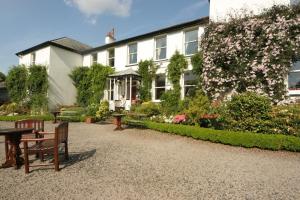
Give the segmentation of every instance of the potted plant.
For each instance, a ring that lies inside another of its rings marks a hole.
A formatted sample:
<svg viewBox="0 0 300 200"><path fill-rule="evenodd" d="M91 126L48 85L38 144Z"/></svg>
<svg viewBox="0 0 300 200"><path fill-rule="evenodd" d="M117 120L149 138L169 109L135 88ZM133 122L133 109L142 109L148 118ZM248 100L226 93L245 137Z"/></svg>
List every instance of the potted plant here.
<svg viewBox="0 0 300 200"><path fill-rule="evenodd" d="M91 104L87 107L85 122L88 123L94 123L96 119L95 116L97 111L99 107L100 106L94 103L93 103Z"/></svg>

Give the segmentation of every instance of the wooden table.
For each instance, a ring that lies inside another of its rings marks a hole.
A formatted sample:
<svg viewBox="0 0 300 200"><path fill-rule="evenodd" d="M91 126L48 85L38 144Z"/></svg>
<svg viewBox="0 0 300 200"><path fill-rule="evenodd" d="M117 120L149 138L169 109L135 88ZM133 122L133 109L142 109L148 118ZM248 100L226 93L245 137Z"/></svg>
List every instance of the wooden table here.
<svg viewBox="0 0 300 200"><path fill-rule="evenodd" d="M2 168L15 167L15 169L18 169L23 163L23 158L19 157L22 153L19 144L20 146L21 139L23 134L32 134L32 133L34 129L32 128L10 128L8 129L0 129L0 136L5 136L6 139L9 143L9 147L10 148L6 149L6 162L2 164Z"/></svg>
<svg viewBox="0 0 300 200"><path fill-rule="evenodd" d="M119 130L123 130L122 125L122 117L126 115L122 114L114 114L111 116L115 117L116 121L116 123L117 127L113 130L115 131Z"/></svg>

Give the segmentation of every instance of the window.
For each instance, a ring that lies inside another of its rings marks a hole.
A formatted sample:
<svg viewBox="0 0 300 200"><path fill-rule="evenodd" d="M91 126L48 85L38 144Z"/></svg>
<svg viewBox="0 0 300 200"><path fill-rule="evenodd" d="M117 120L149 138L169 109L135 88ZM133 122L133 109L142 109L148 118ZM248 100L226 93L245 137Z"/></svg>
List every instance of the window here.
<svg viewBox="0 0 300 200"><path fill-rule="evenodd" d="M92 65L97 64L97 61L98 57L97 53L93 54L92 55Z"/></svg>
<svg viewBox="0 0 300 200"><path fill-rule="evenodd" d="M115 49L109 49L108 52L108 65L112 67L116 66L115 65Z"/></svg>
<svg viewBox="0 0 300 200"><path fill-rule="evenodd" d="M190 31L186 31L185 34L185 55L190 55L195 54L198 50L198 29Z"/></svg>
<svg viewBox="0 0 300 200"><path fill-rule="evenodd" d="M166 83L166 78L165 74L158 74L155 79L155 99L158 100L159 100L165 91Z"/></svg>
<svg viewBox="0 0 300 200"><path fill-rule="evenodd" d="M156 37L155 49L156 47L155 51L156 55L155 54L155 59L158 60L164 59L166 58L167 42L166 36L163 37L157 38Z"/></svg>
<svg viewBox="0 0 300 200"><path fill-rule="evenodd" d="M195 74L192 73L192 71L188 71L184 73L184 97L187 97L192 95L195 91L196 82L196 78L197 78Z"/></svg>
<svg viewBox="0 0 300 200"><path fill-rule="evenodd" d="M300 61L299 61L295 63L294 64L294 65L289 73L288 78L288 84L289 90L300 90Z"/></svg>
<svg viewBox="0 0 300 200"><path fill-rule="evenodd" d="M35 65L36 63L36 53L35 52L31 54L31 58L30 65Z"/></svg>
<svg viewBox="0 0 300 200"><path fill-rule="evenodd" d="M114 80L112 79L110 79L108 85L108 90L109 100L112 100L110 101L114 100Z"/></svg>
<svg viewBox="0 0 300 200"><path fill-rule="evenodd" d="M129 64L136 64L137 62L137 43L133 44L130 44L129 47L129 60L128 58Z"/></svg>

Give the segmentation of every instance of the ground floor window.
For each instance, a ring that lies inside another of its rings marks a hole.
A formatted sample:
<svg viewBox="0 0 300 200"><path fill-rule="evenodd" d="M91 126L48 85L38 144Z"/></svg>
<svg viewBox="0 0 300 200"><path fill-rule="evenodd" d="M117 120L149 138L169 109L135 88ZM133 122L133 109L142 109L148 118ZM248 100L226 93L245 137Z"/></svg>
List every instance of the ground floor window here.
<svg viewBox="0 0 300 200"><path fill-rule="evenodd" d="M196 79L197 79L196 75L191 72L193 71L188 71L184 73L184 97L186 97L190 96L195 92L196 84Z"/></svg>
<svg viewBox="0 0 300 200"><path fill-rule="evenodd" d="M157 76L156 74L155 83L155 99L158 100L159 100L165 91L166 87L166 78L165 74L158 74Z"/></svg>
<svg viewBox="0 0 300 200"><path fill-rule="evenodd" d="M110 101L114 100L114 80L111 80L110 78L108 85L108 94L109 98L108 96L109 100L112 100Z"/></svg>
<svg viewBox="0 0 300 200"><path fill-rule="evenodd" d="M299 61L295 63L294 64L292 68L289 73L288 78L288 84L289 90L300 90L300 61Z"/></svg>

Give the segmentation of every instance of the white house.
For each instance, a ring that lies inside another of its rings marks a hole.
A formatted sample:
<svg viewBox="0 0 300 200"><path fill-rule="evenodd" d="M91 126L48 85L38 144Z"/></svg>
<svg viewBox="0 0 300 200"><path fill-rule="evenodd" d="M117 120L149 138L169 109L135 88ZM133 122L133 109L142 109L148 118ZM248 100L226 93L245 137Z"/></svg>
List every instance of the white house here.
<svg viewBox="0 0 300 200"><path fill-rule="evenodd" d="M62 38L46 42L17 53L19 57L19 63L24 65L39 64L46 65L48 68L50 86L48 94L49 100L49 107L54 108L58 105L73 105L76 101L76 91L69 76L72 69L78 66L90 66L97 63L109 66L114 68L116 73L109 77L104 98L110 102L110 109L115 109L116 104L122 98L126 99L125 108L128 109L135 101L138 95L138 87L140 80L137 71L139 61L149 59L153 59L158 66L157 75L152 84L152 101L158 101L163 93L172 87L167 79L166 72L169 60L176 50L185 55L189 63L188 68L181 78L181 98L187 95L190 88L195 86L191 83L195 78L191 71L190 57L197 52L199 45L199 39L204 32L205 26L209 23L209 19L216 22L225 21L236 14L239 16L246 10L248 14L252 13L257 14L265 9L279 4L288 5L300 1L297 0L210 0L210 17L206 17L165 28L119 41L115 40L113 31L106 36L104 45L94 48L69 38ZM300 95L300 65L298 62L291 72L287 84L290 89L290 95Z"/></svg>
<svg viewBox="0 0 300 200"><path fill-rule="evenodd" d="M16 55L19 57L19 64L22 65L28 66L36 64L37 65L43 65L47 67L49 82L48 96L49 104L49 109L54 109L60 105L73 105L76 101L76 88L73 86L72 81L69 77L70 72L77 66L82 66L83 61L83 57L81 53L83 51L91 48L91 47L69 38L63 37L55 40L47 41L43 43L17 53Z"/></svg>

